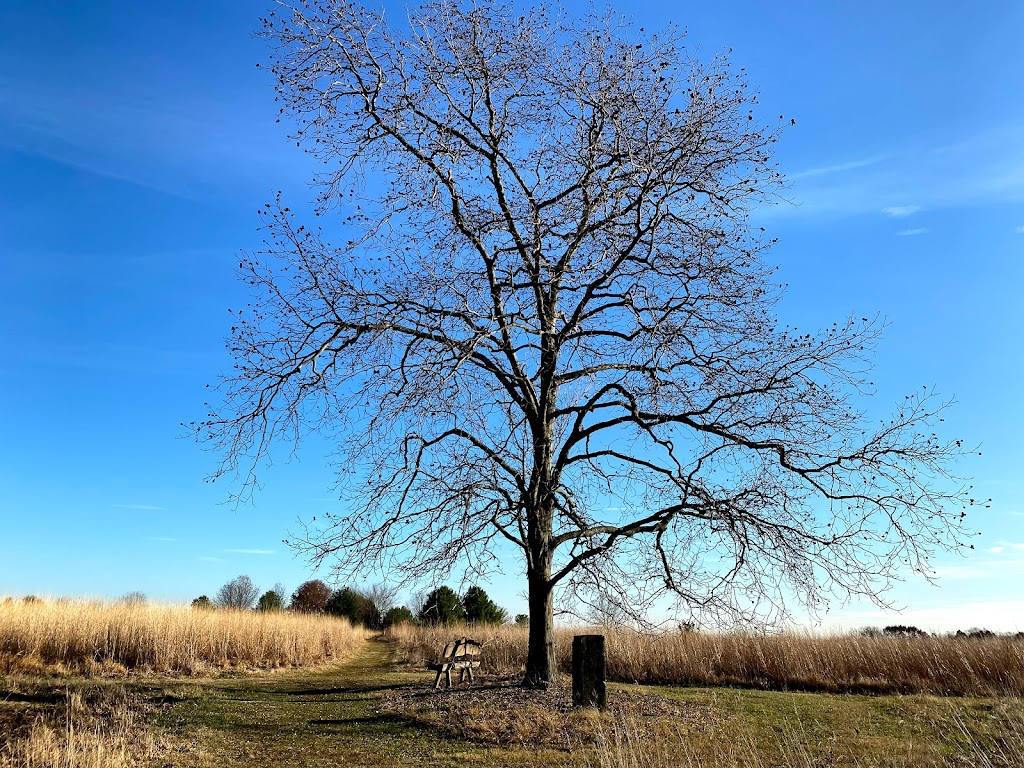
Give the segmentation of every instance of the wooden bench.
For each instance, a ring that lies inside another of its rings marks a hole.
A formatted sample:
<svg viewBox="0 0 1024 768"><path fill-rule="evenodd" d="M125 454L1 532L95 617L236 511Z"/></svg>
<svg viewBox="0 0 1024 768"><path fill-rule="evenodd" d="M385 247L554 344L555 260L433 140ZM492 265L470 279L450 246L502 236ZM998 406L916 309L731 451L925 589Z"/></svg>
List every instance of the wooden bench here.
<svg viewBox="0 0 1024 768"><path fill-rule="evenodd" d="M473 681L473 669L480 666L481 645L474 640L462 637L447 644L436 661L427 664L429 670L436 670L437 674L434 684L434 688L440 687L441 677L443 673L446 681L446 687L450 688L452 684L451 676L452 670L459 670L459 684L468 673L469 682Z"/></svg>

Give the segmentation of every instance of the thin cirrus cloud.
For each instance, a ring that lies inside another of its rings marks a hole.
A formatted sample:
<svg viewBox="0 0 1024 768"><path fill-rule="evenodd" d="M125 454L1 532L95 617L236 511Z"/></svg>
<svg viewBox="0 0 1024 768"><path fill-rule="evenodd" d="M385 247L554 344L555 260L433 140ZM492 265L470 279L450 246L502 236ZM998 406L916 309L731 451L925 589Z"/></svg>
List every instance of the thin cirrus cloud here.
<svg viewBox="0 0 1024 768"><path fill-rule="evenodd" d="M792 185L784 197L793 204L759 206L758 217L839 217L878 214L897 219L907 218L921 211L987 203L1003 204L1024 200L1024 145L1019 140L1024 122L1010 120L963 137L950 137L944 143L940 136L931 144L908 142L901 147L894 145L877 158L864 159L864 155L825 161L810 169L787 174Z"/></svg>
<svg viewBox="0 0 1024 768"><path fill-rule="evenodd" d="M811 168L791 174L790 179L797 179L835 174L867 167L874 165L884 159L884 155L874 157L843 162Z"/></svg>
<svg viewBox="0 0 1024 768"><path fill-rule="evenodd" d="M197 559L200 561L214 563L221 563L226 562L224 558L222 558L211 556L199 556Z"/></svg>
<svg viewBox="0 0 1024 768"><path fill-rule="evenodd" d="M912 228L903 230L897 233L900 236L915 236L927 233L929 230L926 228Z"/></svg>
<svg viewBox="0 0 1024 768"><path fill-rule="evenodd" d="M922 206L918 205L901 205L899 206L891 206L883 208L882 212L890 217L899 218L903 218L908 217L922 210Z"/></svg>
<svg viewBox="0 0 1024 768"><path fill-rule="evenodd" d="M988 549L988 551L995 554L999 554L1009 550L1024 551L1024 543L1016 542L1000 541L994 546Z"/></svg>
<svg viewBox="0 0 1024 768"><path fill-rule="evenodd" d="M274 555L276 551L265 549L239 548L228 548L222 551L228 553L237 554L260 555Z"/></svg>

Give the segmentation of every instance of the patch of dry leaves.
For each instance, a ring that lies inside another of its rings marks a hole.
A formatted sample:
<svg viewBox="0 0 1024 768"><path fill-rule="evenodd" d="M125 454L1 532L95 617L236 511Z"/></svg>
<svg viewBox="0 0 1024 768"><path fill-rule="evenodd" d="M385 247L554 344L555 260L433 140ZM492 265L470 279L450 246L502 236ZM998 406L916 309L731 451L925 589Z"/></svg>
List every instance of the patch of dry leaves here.
<svg viewBox="0 0 1024 768"><path fill-rule="evenodd" d="M505 678L484 678L469 686L445 689L395 690L385 695L381 711L401 716L412 722L454 737L492 744L559 748L568 750L596 744L614 735L617 730L627 728L640 738L677 738L680 734L718 730L723 716L707 705L679 701L652 694L609 689L607 695L607 710L603 713L591 708L575 708L571 701L571 686L564 684L548 690L531 690L520 687L517 680Z"/></svg>

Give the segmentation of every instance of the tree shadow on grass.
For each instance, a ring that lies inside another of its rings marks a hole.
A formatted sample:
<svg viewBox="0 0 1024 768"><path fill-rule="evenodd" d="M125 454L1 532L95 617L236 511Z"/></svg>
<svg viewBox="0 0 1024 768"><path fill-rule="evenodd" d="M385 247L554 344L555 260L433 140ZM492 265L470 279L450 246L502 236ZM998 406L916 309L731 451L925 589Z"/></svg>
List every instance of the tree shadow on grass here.
<svg viewBox="0 0 1024 768"><path fill-rule="evenodd" d="M339 686L328 688L287 690L276 692L289 696L327 696L343 694L360 694L389 691L395 691L407 689L414 690L420 686L415 684L405 683L398 683L394 684Z"/></svg>
<svg viewBox="0 0 1024 768"><path fill-rule="evenodd" d="M307 721L310 726L327 725L355 726L368 725L389 725L412 726L419 728L423 728L422 724L397 714L389 713L379 713L370 715L324 719L315 719Z"/></svg>

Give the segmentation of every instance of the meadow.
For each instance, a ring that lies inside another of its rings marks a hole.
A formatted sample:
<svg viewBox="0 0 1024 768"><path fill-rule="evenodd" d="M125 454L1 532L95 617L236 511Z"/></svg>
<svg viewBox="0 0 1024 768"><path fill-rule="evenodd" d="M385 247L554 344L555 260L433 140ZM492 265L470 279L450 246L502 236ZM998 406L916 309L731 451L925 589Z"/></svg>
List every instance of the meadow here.
<svg viewBox="0 0 1024 768"><path fill-rule="evenodd" d="M0 768L86 768L264 766L565 766L584 768L736 767L817 768L826 766L967 768L1024 765L1024 642L1010 638L884 637L606 630L610 705L606 713L571 708L567 681L547 692L525 691L517 686L526 652L526 629L513 626L395 627L376 637L334 617L287 612L208 610L171 606L56 600L0 603ZM459 634L469 634L484 643L483 665L476 683L434 692L424 661ZM557 634L562 672L568 672L572 629Z"/></svg>
<svg viewBox="0 0 1024 768"><path fill-rule="evenodd" d="M1024 639L1009 637L905 637L796 633L763 634L731 632L640 632L627 629L583 630L564 629L557 631L556 644L560 669L567 674L571 671L571 638L580 632L597 631L605 635L607 677L613 681L651 685L748 687L759 689L821 692L926 694L942 696L1024 696ZM526 628L508 625L491 625L462 630L485 645L485 671L498 675L515 675L525 664L527 645ZM451 628L402 624L387 631L414 664L432 656L454 634Z"/></svg>
<svg viewBox="0 0 1024 768"><path fill-rule="evenodd" d="M0 601L0 674L117 674L130 671L183 675L197 675L225 669L265 669L283 667L308 667L345 657L362 643L368 632L336 617L282 611L266 612L194 609L188 606L75 600L17 601Z"/></svg>

